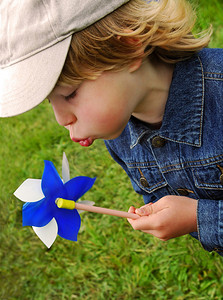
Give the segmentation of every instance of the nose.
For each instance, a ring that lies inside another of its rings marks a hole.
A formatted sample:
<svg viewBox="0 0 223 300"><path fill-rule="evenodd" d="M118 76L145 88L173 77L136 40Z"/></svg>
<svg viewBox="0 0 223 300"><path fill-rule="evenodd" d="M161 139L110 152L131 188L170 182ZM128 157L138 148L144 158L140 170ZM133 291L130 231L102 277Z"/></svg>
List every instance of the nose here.
<svg viewBox="0 0 223 300"><path fill-rule="evenodd" d="M72 124L76 122L76 117L73 112L69 109L69 105L68 107L65 102L65 104L60 104L60 103L55 101L52 105L55 117L58 124L65 127Z"/></svg>

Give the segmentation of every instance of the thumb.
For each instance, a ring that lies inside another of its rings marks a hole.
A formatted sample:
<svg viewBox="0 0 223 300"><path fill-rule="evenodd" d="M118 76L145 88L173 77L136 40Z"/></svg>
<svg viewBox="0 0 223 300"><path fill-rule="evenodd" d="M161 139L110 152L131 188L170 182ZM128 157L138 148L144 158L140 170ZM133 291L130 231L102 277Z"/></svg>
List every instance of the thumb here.
<svg viewBox="0 0 223 300"><path fill-rule="evenodd" d="M139 215L140 216L147 216L153 213L154 213L153 205L152 201L151 203L145 205L135 210L135 213Z"/></svg>

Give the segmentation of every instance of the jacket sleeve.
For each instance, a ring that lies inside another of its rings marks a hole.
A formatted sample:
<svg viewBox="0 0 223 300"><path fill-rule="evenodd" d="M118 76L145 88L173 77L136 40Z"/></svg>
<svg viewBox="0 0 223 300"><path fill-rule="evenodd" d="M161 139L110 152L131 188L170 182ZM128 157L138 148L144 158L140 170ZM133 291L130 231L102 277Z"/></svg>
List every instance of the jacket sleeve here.
<svg viewBox="0 0 223 300"><path fill-rule="evenodd" d="M200 242L205 250L210 251L215 251L223 257L223 200L219 200L199 199L198 202L197 215L198 233L198 237Z"/></svg>

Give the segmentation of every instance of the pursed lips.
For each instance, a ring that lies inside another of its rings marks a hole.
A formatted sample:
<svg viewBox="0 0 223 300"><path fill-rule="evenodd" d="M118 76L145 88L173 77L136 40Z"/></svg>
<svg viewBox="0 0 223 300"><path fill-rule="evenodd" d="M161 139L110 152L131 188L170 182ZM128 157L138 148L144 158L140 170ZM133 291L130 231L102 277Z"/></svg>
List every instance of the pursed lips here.
<svg viewBox="0 0 223 300"><path fill-rule="evenodd" d="M70 139L74 142L79 143L81 146L88 147L93 144L94 140L94 139L90 137L86 138L78 138L78 139L74 137L72 127L72 125L66 125L68 126L64 126L68 131L69 129L70 135Z"/></svg>

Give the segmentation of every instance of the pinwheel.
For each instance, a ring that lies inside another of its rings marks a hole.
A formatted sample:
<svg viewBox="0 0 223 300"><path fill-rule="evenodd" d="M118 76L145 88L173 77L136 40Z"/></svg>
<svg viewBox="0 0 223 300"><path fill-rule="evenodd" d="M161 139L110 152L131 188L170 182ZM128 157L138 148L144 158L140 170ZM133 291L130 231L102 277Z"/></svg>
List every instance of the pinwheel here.
<svg viewBox="0 0 223 300"><path fill-rule="evenodd" d="M94 179L82 176L76 177L70 180L69 165L65 154L64 152L62 164L62 181L52 162L44 160L45 166L42 179L26 179L13 194L22 201L26 202L23 206L23 226L32 226L34 231L37 235L49 249L57 237L57 234L63 238L74 241L77 241L77 236L81 223L79 212L76 210L59 209L55 202L57 198L64 198L69 200L76 201L82 196L91 188L95 181L95 177ZM88 204L92 204L94 203L84 201Z"/></svg>
<svg viewBox="0 0 223 300"><path fill-rule="evenodd" d="M18 188L14 193L17 198L24 202L22 213L23 217L23 226L32 226L33 230L46 246L50 248L54 242L57 236L57 234L63 238L73 241L77 241L77 237L81 223L81 219L79 213L83 211L89 211L97 213L135 219L139 218L138 215L120 211L93 206L95 202L85 201L76 202L80 198L93 186L96 178L81 176L70 179L69 163L64 152L62 163L62 180L60 177L56 169L51 161L44 161L45 166L42 179L26 179Z"/></svg>

